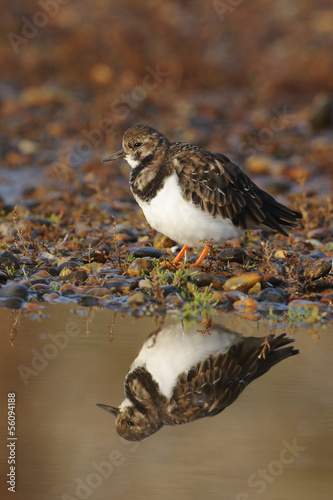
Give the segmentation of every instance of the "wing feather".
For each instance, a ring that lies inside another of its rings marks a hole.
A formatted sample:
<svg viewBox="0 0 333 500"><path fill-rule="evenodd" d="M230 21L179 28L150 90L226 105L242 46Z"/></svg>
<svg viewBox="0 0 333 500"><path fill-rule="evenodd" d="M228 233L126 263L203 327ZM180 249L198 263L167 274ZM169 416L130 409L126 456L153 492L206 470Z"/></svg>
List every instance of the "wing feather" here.
<svg viewBox="0 0 333 500"><path fill-rule="evenodd" d="M224 155L207 151L188 144L178 143L173 143L170 148L169 160L166 165L171 164L177 173L184 197L212 216L230 219L234 225L243 229L250 229L267 227L287 236L283 227L297 227L297 219L301 218L301 214L282 205L271 196L256 186L237 165L233 163Z"/></svg>

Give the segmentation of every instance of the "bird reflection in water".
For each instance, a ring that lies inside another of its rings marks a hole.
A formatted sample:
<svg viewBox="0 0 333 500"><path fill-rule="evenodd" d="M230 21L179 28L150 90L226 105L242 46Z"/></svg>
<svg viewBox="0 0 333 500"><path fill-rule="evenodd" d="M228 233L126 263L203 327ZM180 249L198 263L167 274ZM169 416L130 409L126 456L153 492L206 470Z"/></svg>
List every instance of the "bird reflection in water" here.
<svg viewBox="0 0 333 500"><path fill-rule="evenodd" d="M180 322L175 325L165 328L145 341L140 352L132 364L125 379L125 398L119 407L97 404L116 417L116 431L124 438L131 441L139 441L158 431L164 425L174 425L187 423L197 419L216 415L233 403L248 384L265 373L274 365L299 352L290 344L294 341L283 334L276 336L272 334L265 337L245 337L219 325L213 325L208 333L203 333L192 327L186 331Z"/></svg>

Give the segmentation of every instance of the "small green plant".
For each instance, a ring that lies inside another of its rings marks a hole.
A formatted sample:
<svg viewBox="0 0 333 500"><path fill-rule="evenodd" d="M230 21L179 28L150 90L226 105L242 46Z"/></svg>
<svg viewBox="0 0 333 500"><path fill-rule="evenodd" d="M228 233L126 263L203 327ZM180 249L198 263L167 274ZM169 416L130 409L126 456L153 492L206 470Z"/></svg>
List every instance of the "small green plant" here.
<svg viewBox="0 0 333 500"><path fill-rule="evenodd" d="M320 312L319 308L315 306L311 307L303 306L305 307L289 308L287 314L289 323L302 323L309 324L320 323L324 319L328 312Z"/></svg>
<svg viewBox="0 0 333 500"><path fill-rule="evenodd" d="M211 285L207 286L202 290L192 283L188 283L187 287L190 295L185 303L183 307L179 312L182 320L186 322L190 322L199 318L203 320L209 320L212 316L216 314L215 308L219 301L211 302L213 294L211 291Z"/></svg>
<svg viewBox="0 0 333 500"><path fill-rule="evenodd" d="M59 291L61 289L61 285L57 283L52 283L51 288L54 291Z"/></svg>
<svg viewBox="0 0 333 500"><path fill-rule="evenodd" d="M5 266L5 269L9 277L15 277L17 270L16 271L15 267L11 267Z"/></svg>

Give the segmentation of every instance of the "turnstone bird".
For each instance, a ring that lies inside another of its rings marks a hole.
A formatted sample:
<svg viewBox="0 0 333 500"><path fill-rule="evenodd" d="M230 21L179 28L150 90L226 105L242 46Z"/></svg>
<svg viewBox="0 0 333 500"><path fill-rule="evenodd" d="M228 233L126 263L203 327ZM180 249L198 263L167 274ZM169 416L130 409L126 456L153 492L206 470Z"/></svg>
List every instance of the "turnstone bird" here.
<svg viewBox="0 0 333 500"><path fill-rule="evenodd" d="M277 202L274 198L254 184L242 170L222 154L210 152L197 146L181 142L170 142L164 135L146 124L139 124L128 129L124 134L121 150L103 160L105 162L125 158L131 167L130 186L133 195L145 214L147 220L152 227L183 246L174 263L181 259L188 247L199 247L209 240L218 244L240 236L247 229L272 229L288 237L286 229L296 227L298 219L302 217L301 212L294 211ZM206 245L195 265L199 265L209 251L210 245Z"/></svg>
<svg viewBox="0 0 333 500"><path fill-rule="evenodd" d="M184 331L182 324L164 329L154 336L150 336L145 342L139 354L132 364L125 378L125 398L119 407L97 404L116 417L116 428L118 433L127 440L139 441L158 431L164 425L174 425L187 423L203 417L216 415L233 403L248 384L265 373L274 365L290 356L297 354L298 350L288 344L294 342L283 334L276 337L272 334L265 337L245 337L218 325L213 326L208 335L195 330Z"/></svg>

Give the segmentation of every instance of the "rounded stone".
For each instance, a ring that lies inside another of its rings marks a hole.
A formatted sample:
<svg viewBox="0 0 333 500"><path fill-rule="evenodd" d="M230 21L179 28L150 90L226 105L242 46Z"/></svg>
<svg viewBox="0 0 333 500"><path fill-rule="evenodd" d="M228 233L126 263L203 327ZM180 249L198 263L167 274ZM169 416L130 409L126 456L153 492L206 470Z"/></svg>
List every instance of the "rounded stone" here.
<svg viewBox="0 0 333 500"><path fill-rule="evenodd" d="M109 291L109 293L115 293L128 294L133 288L131 284L124 280L120 282L109 282L104 285Z"/></svg>
<svg viewBox="0 0 333 500"><path fill-rule="evenodd" d="M161 233L157 233L154 239L153 244L156 249L170 248L174 246L175 245L175 241L166 236Z"/></svg>
<svg viewBox="0 0 333 500"><path fill-rule="evenodd" d="M263 281L274 286L277 286L281 284L282 282L282 278L278 277L273 274L267 273L265 273L263 277Z"/></svg>
<svg viewBox="0 0 333 500"><path fill-rule="evenodd" d="M256 300L249 298L244 298L246 299L239 300L234 302L233 305L234 309L235 309L242 312L255 312L259 308L259 304Z"/></svg>
<svg viewBox="0 0 333 500"><path fill-rule="evenodd" d="M18 310L22 308L24 306L25 300L19 297L6 297L0 300L0 302L1 307L2 307L14 310Z"/></svg>
<svg viewBox="0 0 333 500"><path fill-rule="evenodd" d="M3 286L0 290L0 297L18 297L26 301L28 298L28 291L27 287L21 284L10 284Z"/></svg>
<svg viewBox="0 0 333 500"><path fill-rule="evenodd" d="M322 277L325 276L331 271L332 267L332 262L328 260L320 260L308 266L304 271L304 277L306 280L311 281Z"/></svg>
<svg viewBox="0 0 333 500"><path fill-rule="evenodd" d="M253 287L257 283L262 282L262 275L256 272L251 272L249 273L245 273L239 276L233 277L229 279L225 282L223 287L224 291L240 291L245 293Z"/></svg>
<svg viewBox="0 0 333 500"><path fill-rule="evenodd" d="M19 269L21 264L19 258L11 253L7 251L6 251L1 254L0 255L0 265L4 268L13 269L11 268L18 269Z"/></svg>
<svg viewBox="0 0 333 500"><path fill-rule="evenodd" d="M306 308L309 309L316 308L321 311L323 311L327 310L327 306L324 304L316 301L312 301L303 299L295 299L291 301L290 301L288 305L292 308L302 309Z"/></svg>
<svg viewBox="0 0 333 500"><path fill-rule="evenodd" d="M164 296L165 297L171 294L175 294L179 292L179 288L177 286L171 285L165 285L160 287Z"/></svg>
<svg viewBox="0 0 333 500"><path fill-rule="evenodd" d="M110 291L109 288L103 287L99 287L101 288L96 288L89 290L87 294L90 296L102 297L108 295L110 295Z"/></svg>
<svg viewBox="0 0 333 500"><path fill-rule="evenodd" d="M130 254L134 256L135 257L145 257L158 258L162 256L163 252L153 247L147 247L135 247L131 248Z"/></svg>
<svg viewBox="0 0 333 500"><path fill-rule="evenodd" d="M92 307L98 305L100 299L98 298L100 297L90 295L86 295L84 296L78 297L77 301L78 305L80 305L84 307Z"/></svg>
<svg viewBox="0 0 333 500"><path fill-rule="evenodd" d="M83 283L88 279L88 275L86 271L82 270L77 270L79 271L74 271L67 275L68 276L63 277L63 281L68 282L66 283L78 284Z"/></svg>
<svg viewBox="0 0 333 500"><path fill-rule="evenodd" d="M139 291L135 293L132 296L128 297L127 302L128 305L141 305L145 304L146 300L146 298L144 294L141 292Z"/></svg>
<svg viewBox="0 0 333 500"><path fill-rule="evenodd" d="M258 301L261 302L284 303L286 301L282 291L281 291L277 289L273 289L267 288L260 292L260 293L257 298Z"/></svg>
<svg viewBox="0 0 333 500"><path fill-rule="evenodd" d="M321 279L317 280L313 280L306 286L306 290L311 293L320 293L325 290L333 288L333 282L327 280Z"/></svg>
<svg viewBox="0 0 333 500"><path fill-rule="evenodd" d="M153 286L152 282L150 280L146 279L141 279L138 284L139 288L147 289L151 289Z"/></svg>
<svg viewBox="0 0 333 500"><path fill-rule="evenodd" d="M8 276L6 272L1 270L0 271L0 284L3 284L7 282L8 278Z"/></svg>
<svg viewBox="0 0 333 500"><path fill-rule="evenodd" d="M149 261L143 258L136 258L130 265L128 269L128 272L129 276L134 277L142 276L144 274L149 270L150 265Z"/></svg>
<svg viewBox="0 0 333 500"><path fill-rule="evenodd" d="M219 280L219 279L214 276L204 272L200 272L195 274L191 277L192 282L196 285L196 286L201 287L209 286L211 284L217 289L221 289L223 288L223 284L224 282Z"/></svg>
<svg viewBox="0 0 333 500"><path fill-rule="evenodd" d="M74 270L82 266L84 264L74 261L66 261L64 262L63 262L56 267L56 271L59 275L63 270L64 269L68 269L73 271Z"/></svg>
<svg viewBox="0 0 333 500"><path fill-rule="evenodd" d="M218 260L224 263L231 262L235 262L243 264L246 260L248 256L244 249L238 248L224 248L219 252L218 256Z"/></svg>

